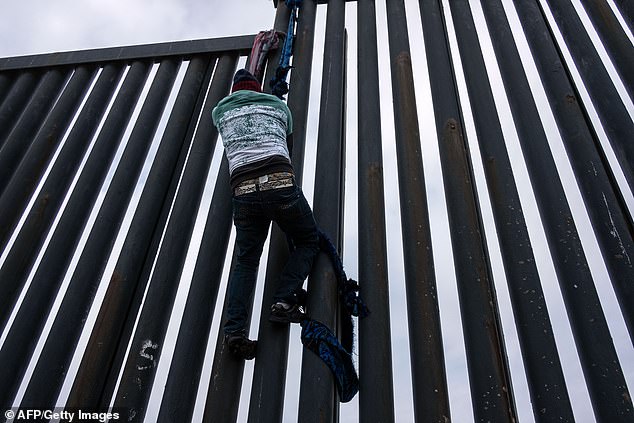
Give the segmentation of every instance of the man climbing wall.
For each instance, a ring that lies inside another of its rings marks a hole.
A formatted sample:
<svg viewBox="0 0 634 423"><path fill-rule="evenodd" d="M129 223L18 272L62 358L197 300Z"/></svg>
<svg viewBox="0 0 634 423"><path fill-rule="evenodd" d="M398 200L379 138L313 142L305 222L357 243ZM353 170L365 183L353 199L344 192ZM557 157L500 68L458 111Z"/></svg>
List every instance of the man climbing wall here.
<svg viewBox="0 0 634 423"><path fill-rule="evenodd" d="M259 81L248 71L241 69L235 73L231 94L220 101L212 113L213 122L217 126L222 139L229 165L233 195L233 213L238 251L236 264L229 278L227 320L224 327L225 341L232 352L240 358L251 359L255 357L256 341L248 340L245 328L263 246L267 237L271 221L275 221L291 240L294 247L279 278L279 287L274 296L274 303L271 308L270 320L277 323L298 323L307 318L302 306L302 286L311 269L315 257L319 250L319 237L313 213L295 179L290 157L292 149L292 115L286 104L275 96L262 93Z"/></svg>

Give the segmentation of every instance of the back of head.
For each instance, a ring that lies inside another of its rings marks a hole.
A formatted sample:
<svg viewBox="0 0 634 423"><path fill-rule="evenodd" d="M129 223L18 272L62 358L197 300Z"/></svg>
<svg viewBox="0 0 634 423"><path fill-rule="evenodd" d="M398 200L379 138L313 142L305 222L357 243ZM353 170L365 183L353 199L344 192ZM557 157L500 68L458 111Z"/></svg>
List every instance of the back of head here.
<svg viewBox="0 0 634 423"><path fill-rule="evenodd" d="M263 92L262 91L260 83L255 76L245 69L239 69L235 74L233 80L233 85L231 91L232 93L241 90L247 90L259 92Z"/></svg>

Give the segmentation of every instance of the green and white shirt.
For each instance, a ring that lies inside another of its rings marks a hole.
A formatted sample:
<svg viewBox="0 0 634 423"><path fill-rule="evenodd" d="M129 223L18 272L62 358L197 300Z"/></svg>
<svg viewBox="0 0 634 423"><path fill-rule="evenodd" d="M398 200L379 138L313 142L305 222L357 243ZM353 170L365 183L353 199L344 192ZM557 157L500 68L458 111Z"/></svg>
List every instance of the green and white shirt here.
<svg viewBox="0 0 634 423"><path fill-rule="evenodd" d="M275 157L285 161L290 165L291 161L286 139L293 129L292 115L286 103L272 95L248 90L239 90L221 100L212 112L212 118L220 133L229 165L229 170L232 177L243 169L247 169L260 162L266 162Z"/></svg>

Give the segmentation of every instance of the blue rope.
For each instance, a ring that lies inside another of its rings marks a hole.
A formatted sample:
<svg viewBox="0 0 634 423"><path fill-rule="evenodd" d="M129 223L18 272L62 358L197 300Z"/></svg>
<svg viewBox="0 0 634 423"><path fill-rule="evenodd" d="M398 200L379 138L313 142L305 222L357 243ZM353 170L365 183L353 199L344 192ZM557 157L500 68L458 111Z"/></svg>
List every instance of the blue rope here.
<svg viewBox="0 0 634 423"><path fill-rule="evenodd" d="M285 95L289 92L289 85L286 81L288 73L292 66L290 66L290 60L293 54L293 47L295 35L295 30L297 18L297 12L302 3L303 0L286 0L286 5L291 11L287 31L287 35L283 46L279 64L277 68L274 76L270 83L272 94L283 100Z"/></svg>
<svg viewBox="0 0 634 423"><path fill-rule="evenodd" d="M364 318L369 314L369 310L364 302L358 294L359 286L357 281L348 278L343 267L343 264L335 247L326 234L320 230L319 234L320 250L327 254L333 266L338 285L338 290L340 298L346 310L349 315Z"/></svg>

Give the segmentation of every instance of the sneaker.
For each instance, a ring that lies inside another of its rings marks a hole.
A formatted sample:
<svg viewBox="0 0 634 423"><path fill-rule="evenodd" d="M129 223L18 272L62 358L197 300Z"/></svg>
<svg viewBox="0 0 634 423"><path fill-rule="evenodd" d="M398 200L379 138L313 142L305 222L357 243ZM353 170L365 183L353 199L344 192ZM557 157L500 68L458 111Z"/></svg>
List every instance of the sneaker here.
<svg viewBox="0 0 634 423"><path fill-rule="evenodd" d="M248 339L243 333L239 332L240 333L229 334L225 334L225 343L228 347L232 354L238 358L246 360L252 360L255 356L257 341L253 341Z"/></svg>
<svg viewBox="0 0 634 423"><path fill-rule="evenodd" d="M293 305L282 302L275 302L271 307L271 313L268 321L282 323L300 323L308 317L302 306L298 304Z"/></svg>

